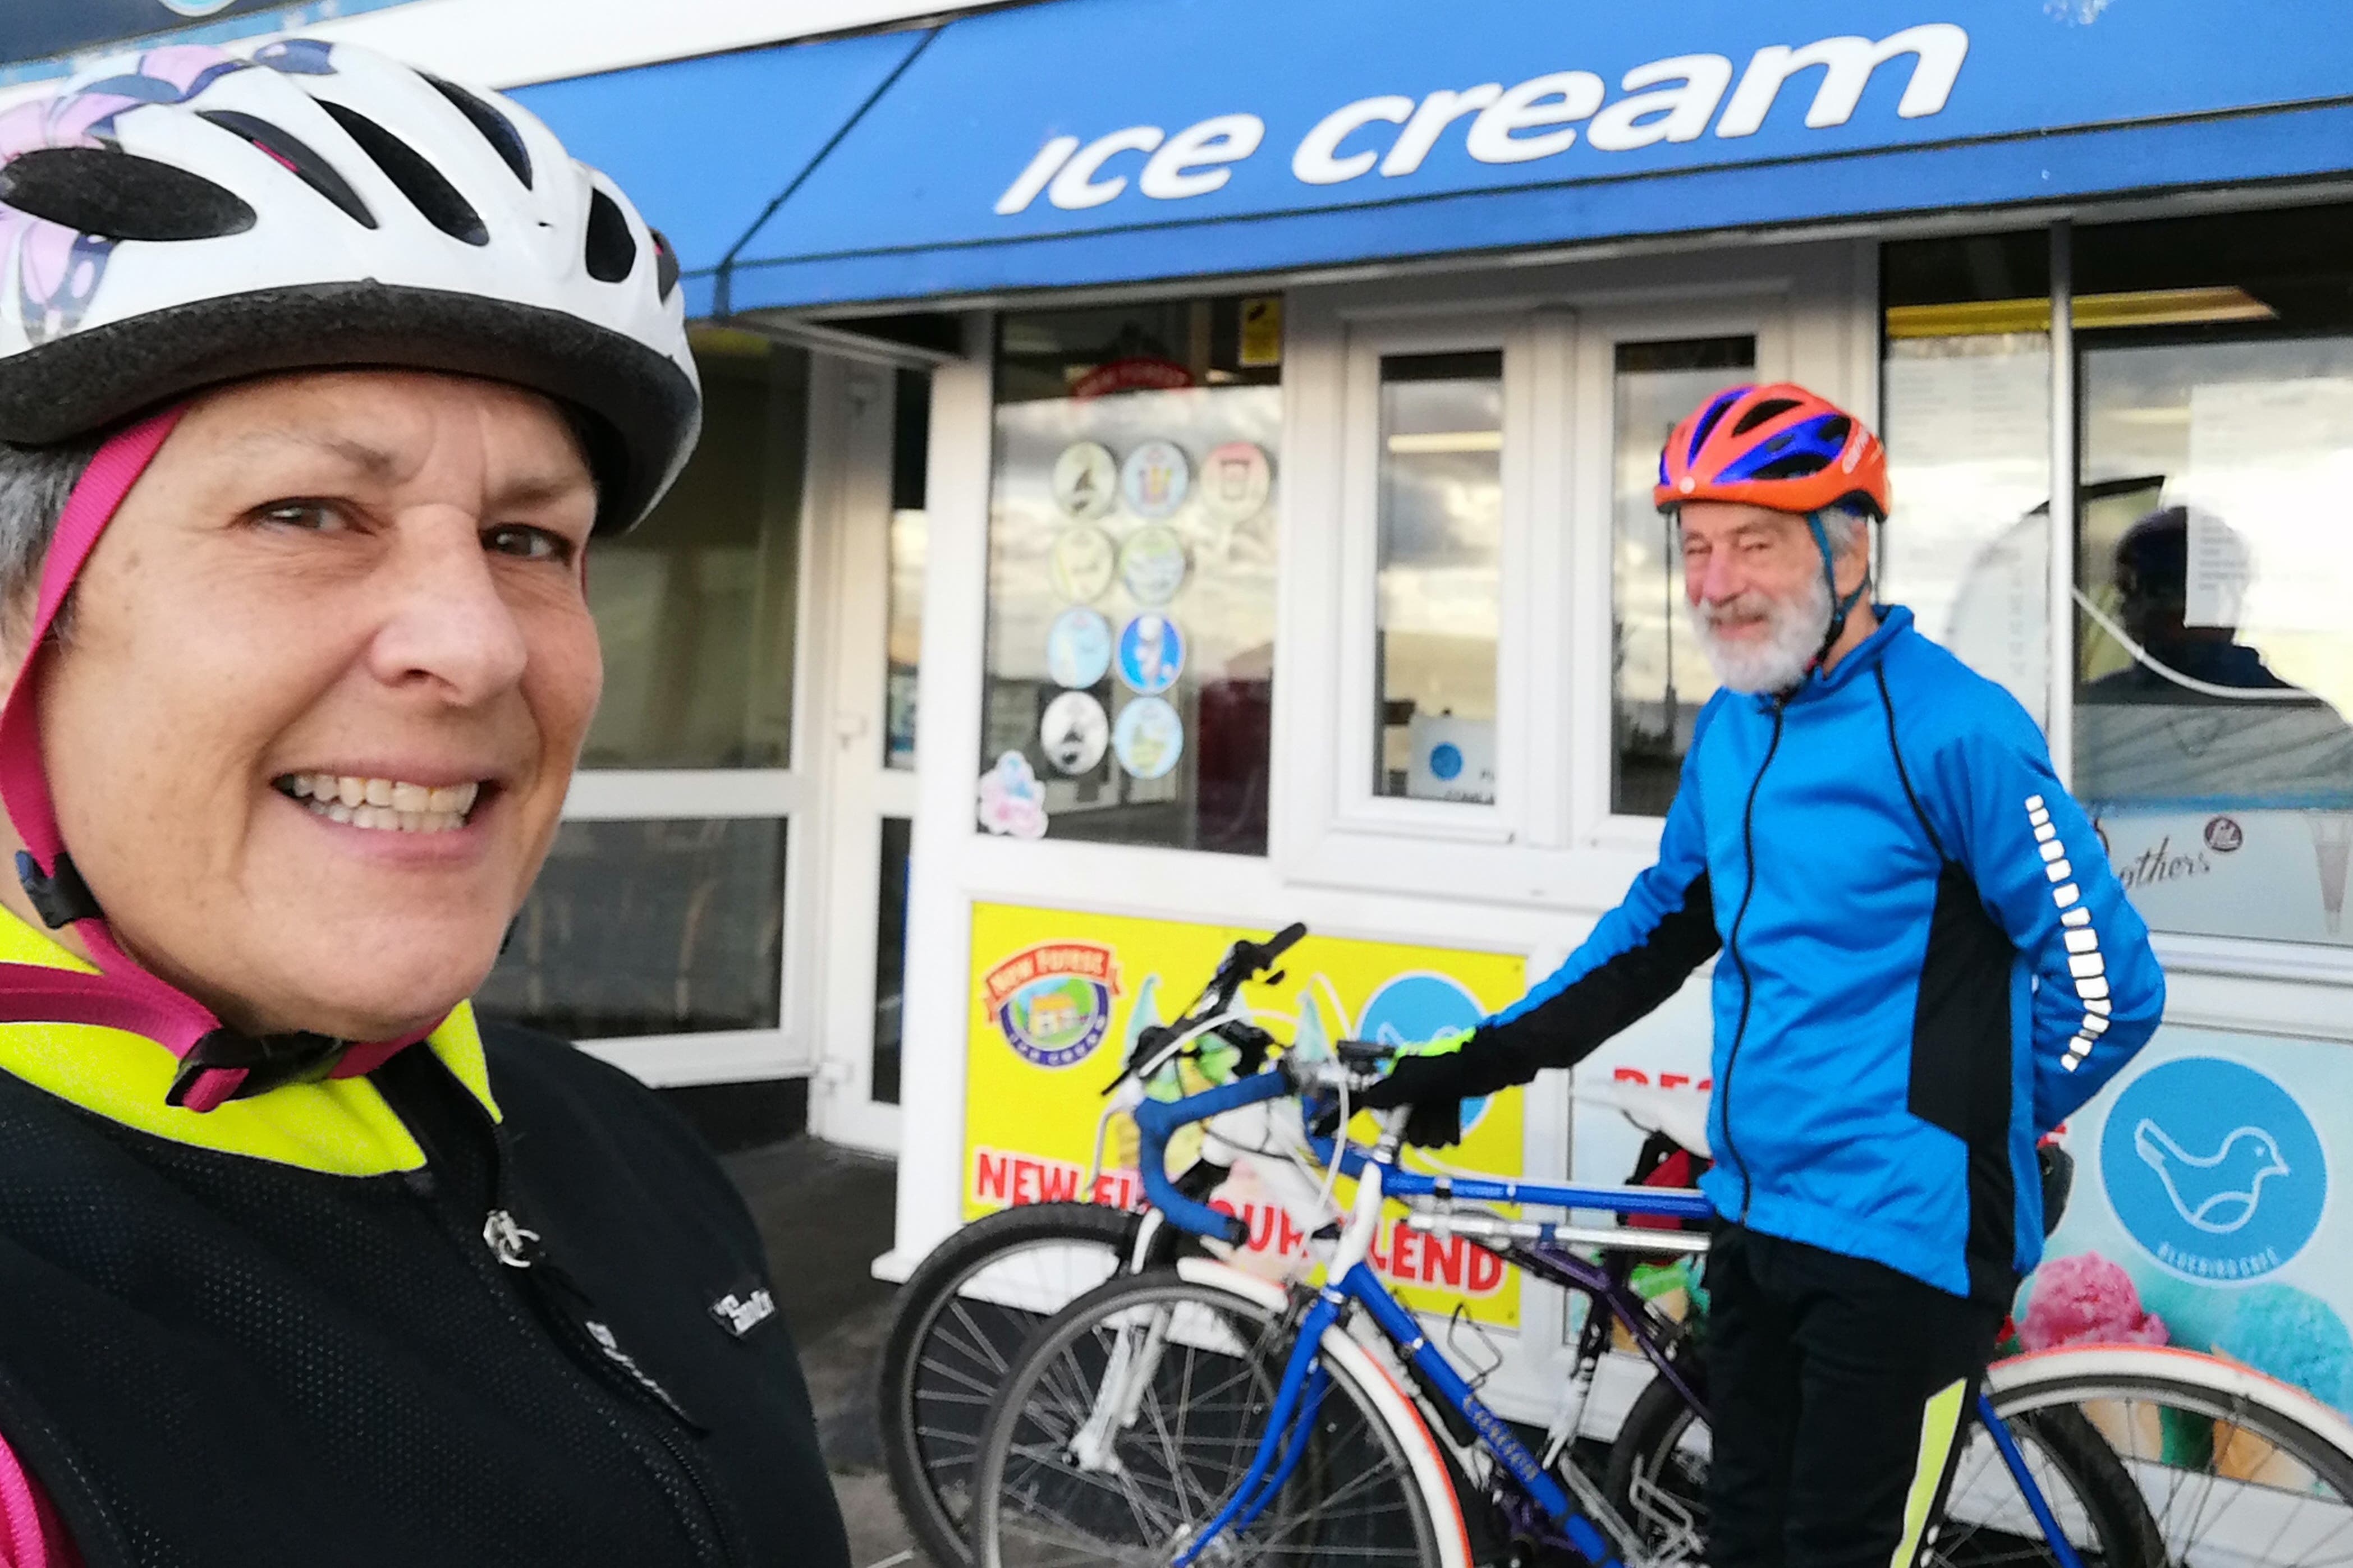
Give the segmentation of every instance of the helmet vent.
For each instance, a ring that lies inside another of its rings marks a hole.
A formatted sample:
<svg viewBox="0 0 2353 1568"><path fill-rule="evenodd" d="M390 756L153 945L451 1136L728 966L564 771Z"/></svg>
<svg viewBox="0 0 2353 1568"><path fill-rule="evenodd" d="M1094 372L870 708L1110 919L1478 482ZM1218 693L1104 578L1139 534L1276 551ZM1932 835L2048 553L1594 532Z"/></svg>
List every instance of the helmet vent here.
<svg viewBox="0 0 2353 1568"><path fill-rule="evenodd" d="M116 240L178 241L211 238L249 231L257 223L256 210L230 190L207 178L167 163L107 148L62 147L29 150L0 168L0 202L28 215L80 233Z"/></svg>
<svg viewBox="0 0 2353 1568"><path fill-rule="evenodd" d="M649 230L656 251L658 291L659 297L666 301L674 290L680 276L680 267L676 253L665 236L659 230Z"/></svg>
<svg viewBox="0 0 2353 1568"><path fill-rule="evenodd" d="M1736 387L1720 394L1701 416L1694 427L1685 455L1685 462L1694 460L1725 414L1748 388Z"/></svg>
<svg viewBox="0 0 2353 1568"><path fill-rule="evenodd" d="M593 190L586 227L586 265L591 277L601 282L615 283L627 279L635 265L638 247L620 207L603 190Z"/></svg>
<svg viewBox="0 0 2353 1568"><path fill-rule="evenodd" d="M372 213L338 171L313 149L281 128L252 115L230 110L198 110L200 118L247 141L296 175L365 228L375 229L378 226Z"/></svg>
<svg viewBox="0 0 2353 1568"><path fill-rule="evenodd" d="M472 246L486 246L490 236L480 216L441 173L406 142L371 119L343 105L322 99L322 106L431 225L448 236Z"/></svg>
<svg viewBox="0 0 2353 1568"><path fill-rule="evenodd" d="M1736 424L1732 433L1736 436L1746 435L1755 428L1799 406L1796 400L1784 398L1772 398L1762 401L1745 413Z"/></svg>
<svg viewBox="0 0 2353 1568"><path fill-rule="evenodd" d="M464 87L422 71L425 79L470 121L526 188L533 187L533 176L530 156L520 132L506 116Z"/></svg>
<svg viewBox="0 0 2353 1568"><path fill-rule="evenodd" d="M1801 451L1777 458L1744 477L1752 480L1770 480L1803 478L1817 474L1828 466L1828 460L1813 451Z"/></svg>

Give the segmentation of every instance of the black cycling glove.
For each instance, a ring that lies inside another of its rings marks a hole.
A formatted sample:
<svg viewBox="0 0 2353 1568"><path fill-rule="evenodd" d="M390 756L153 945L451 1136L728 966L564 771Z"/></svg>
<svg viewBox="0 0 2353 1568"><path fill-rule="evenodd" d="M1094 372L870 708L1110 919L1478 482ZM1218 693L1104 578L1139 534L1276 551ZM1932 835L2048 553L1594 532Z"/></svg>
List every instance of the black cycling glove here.
<svg viewBox="0 0 2353 1568"><path fill-rule="evenodd" d="M1412 1055L1398 1058L1388 1074L1366 1090L1361 1102L1366 1109L1379 1110L1411 1106L1403 1136L1408 1142L1425 1147L1444 1147L1461 1141L1461 1101L1526 1081L1534 1074L1522 1072L1515 1054L1477 1033L1457 1050L1433 1055Z"/></svg>

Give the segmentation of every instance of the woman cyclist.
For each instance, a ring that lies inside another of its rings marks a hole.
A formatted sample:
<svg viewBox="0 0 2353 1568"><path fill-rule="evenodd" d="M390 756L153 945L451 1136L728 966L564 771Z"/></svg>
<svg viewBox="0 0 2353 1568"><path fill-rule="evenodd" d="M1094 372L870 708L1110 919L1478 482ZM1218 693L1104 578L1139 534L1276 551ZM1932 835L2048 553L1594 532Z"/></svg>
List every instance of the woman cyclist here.
<svg viewBox="0 0 2353 1568"><path fill-rule="evenodd" d="M468 1007L548 848L602 677L584 577L590 544L642 519L686 459L701 415L671 255L620 194L517 107L346 46L290 42L244 58L173 47L112 61L0 120L0 640L16 679L0 718L0 791L19 874L0 895L0 1563L103 1565L843 1564L848 1557L794 1350L765 1288L758 1235L719 1169L649 1092L564 1044L477 1023Z"/></svg>

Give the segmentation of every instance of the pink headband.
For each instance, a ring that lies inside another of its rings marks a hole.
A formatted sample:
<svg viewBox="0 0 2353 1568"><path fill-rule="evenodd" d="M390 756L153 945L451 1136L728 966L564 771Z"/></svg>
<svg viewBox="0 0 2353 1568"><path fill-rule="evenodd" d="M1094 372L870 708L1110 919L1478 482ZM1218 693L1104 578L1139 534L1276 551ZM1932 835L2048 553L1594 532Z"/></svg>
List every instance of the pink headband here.
<svg viewBox="0 0 2353 1568"><path fill-rule="evenodd" d="M80 1022L124 1030L155 1040L184 1061L224 1025L200 1003L147 972L122 952L65 847L43 766L37 709L37 673L56 616L108 523L186 410L183 404L118 432L104 444L71 491L46 560L25 662L0 713L0 799L26 849L19 858L19 871L43 919L54 929L73 922L101 973L96 975L37 965L0 963L0 1022ZM175 1080L171 1100L192 1111L209 1111L236 1095L248 1076L242 1067L197 1066ZM343 1053L332 1076L356 1076L370 1070L422 1035L396 1041L353 1045Z"/></svg>

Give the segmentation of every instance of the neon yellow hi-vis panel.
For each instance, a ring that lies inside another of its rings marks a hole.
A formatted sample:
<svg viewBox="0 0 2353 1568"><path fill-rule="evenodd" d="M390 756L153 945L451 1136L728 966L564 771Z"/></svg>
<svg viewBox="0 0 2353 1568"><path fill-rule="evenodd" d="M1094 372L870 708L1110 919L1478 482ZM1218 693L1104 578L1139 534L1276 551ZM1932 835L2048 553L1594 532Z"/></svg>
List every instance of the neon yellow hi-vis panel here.
<svg viewBox="0 0 2353 1568"><path fill-rule="evenodd" d="M169 1106L164 1099L179 1065L163 1046L132 1033L89 1025L0 1024L0 1069L108 1120L179 1143L332 1174L374 1175L423 1167L424 1152L365 1077L289 1085L200 1113ZM482 1047L470 1004L461 1004L425 1042L496 1118L500 1113L490 1089ZM5 910L0 910L0 961L92 973L95 969Z"/></svg>

